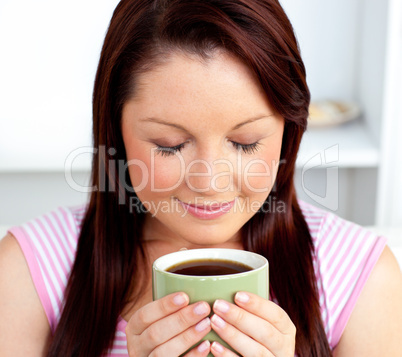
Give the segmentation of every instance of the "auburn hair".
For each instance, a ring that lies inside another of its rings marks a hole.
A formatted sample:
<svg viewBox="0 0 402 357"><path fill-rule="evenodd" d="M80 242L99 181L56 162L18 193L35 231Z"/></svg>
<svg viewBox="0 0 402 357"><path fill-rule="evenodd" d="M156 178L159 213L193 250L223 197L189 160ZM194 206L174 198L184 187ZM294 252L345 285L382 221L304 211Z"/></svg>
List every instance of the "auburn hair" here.
<svg viewBox="0 0 402 357"><path fill-rule="evenodd" d="M211 58L216 50L223 50L236 56L254 72L274 109L285 119L281 159L275 186L265 202L283 202L285 209L268 212L261 209L242 227L243 248L263 255L270 261L270 293L288 314L296 327L296 352L299 357L332 356L322 321L313 264L313 246L308 227L297 201L293 180L296 158L302 135L306 128L310 98L305 69L291 23L277 0L122 0L114 11L102 49L93 92L93 136L95 152L92 170L92 185L97 188L91 195L80 233L75 261L67 285L62 313L47 356L81 357L100 356L108 351L113 342L118 319L125 305L140 295L141 268L147 256L142 247L143 212L129 210L129 198L136 197L127 172L118 172L116 162L127 159L121 132L121 116L123 104L136 92L136 75L152 69L173 51L182 51L205 58Z"/></svg>

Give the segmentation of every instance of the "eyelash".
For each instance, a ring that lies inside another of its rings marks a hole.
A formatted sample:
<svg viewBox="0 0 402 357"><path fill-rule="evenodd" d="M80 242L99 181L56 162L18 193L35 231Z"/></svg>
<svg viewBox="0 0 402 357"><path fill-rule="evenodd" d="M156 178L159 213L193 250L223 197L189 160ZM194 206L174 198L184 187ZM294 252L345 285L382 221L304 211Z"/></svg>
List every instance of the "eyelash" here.
<svg viewBox="0 0 402 357"><path fill-rule="evenodd" d="M242 144L231 141L234 146L238 151L242 150L245 154L253 154L260 149L259 148L260 143L258 142L253 143L249 144Z"/></svg>
<svg viewBox="0 0 402 357"><path fill-rule="evenodd" d="M231 141L236 150L238 151L242 150L245 154L253 154L260 149L259 148L260 143L258 142L253 143L249 144L242 144L235 142ZM159 153L163 156L169 156L181 151L184 147L186 143L181 143L181 144L171 147L166 147L158 145L157 146L157 154L160 154Z"/></svg>
<svg viewBox="0 0 402 357"><path fill-rule="evenodd" d="M184 147L185 143L181 143L181 144L171 147L168 147L157 145L156 153L159 154L159 153L163 156L168 156L173 155L177 152L180 152Z"/></svg>

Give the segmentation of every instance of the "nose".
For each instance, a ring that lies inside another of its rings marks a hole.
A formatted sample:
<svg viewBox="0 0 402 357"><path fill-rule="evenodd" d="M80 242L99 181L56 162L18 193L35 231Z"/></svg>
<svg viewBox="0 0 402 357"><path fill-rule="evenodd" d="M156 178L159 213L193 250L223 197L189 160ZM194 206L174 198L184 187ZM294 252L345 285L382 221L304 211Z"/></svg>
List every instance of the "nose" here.
<svg viewBox="0 0 402 357"><path fill-rule="evenodd" d="M188 187L194 192L202 194L204 196L215 196L220 193L229 191L233 189L234 175L235 168L233 164L230 160L223 158L216 159L197 159L190 162L186 167L185 180Z"/></svg>

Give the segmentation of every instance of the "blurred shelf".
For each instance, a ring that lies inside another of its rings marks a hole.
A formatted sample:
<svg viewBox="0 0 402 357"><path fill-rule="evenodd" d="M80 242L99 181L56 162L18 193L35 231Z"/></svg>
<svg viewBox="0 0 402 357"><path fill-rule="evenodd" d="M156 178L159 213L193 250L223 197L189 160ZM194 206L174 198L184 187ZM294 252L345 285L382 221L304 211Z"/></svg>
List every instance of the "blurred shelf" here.
<svg viewBox="0 0 402 357"><path fill-rule="evenodd" d="M311 166L349 168L374 168L378 166L380 154L379 149L375 144L363 122L356 120L356 121L334 127L322 128L308 128L303 137L296 164L298 168L303 168L307 163ZM322 164L317 166L318 160L321 160Z"/></svg>
<svg viewBox="0 0 402 357"><path fill-rule="evenodd" d="M56 148L53 150L46 150L46 148L42 148L39 156L34 150L30 150L25 147L15 147L11 149L4 147L4 151L8 153L2 157L0 155L0 173L51 173L64 172L68 169L73 172L87 172L91 171L91 166L93 155L93 148L88 143L88 146L83 146L70 150L62 148ZM0 152L3 150L2 143L0 143ZM22 161L21 157L25 157Z"/></svg>

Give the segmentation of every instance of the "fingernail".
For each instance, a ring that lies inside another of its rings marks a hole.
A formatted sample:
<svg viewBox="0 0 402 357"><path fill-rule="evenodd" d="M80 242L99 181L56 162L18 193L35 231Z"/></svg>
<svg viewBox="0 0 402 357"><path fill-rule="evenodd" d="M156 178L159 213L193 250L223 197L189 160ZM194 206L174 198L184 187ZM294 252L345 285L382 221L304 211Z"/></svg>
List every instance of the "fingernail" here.
<svg viewBox="0 0 402 357"><path fill-rule="evenodd" d="M226 313L228 310L229 312L229 304L222 300L216 300L213 306L215 307L213 308L221 312Z"/></svg>
<svg viewBox="0 0 402 357"><path fill-rule="evenodd" d="M224 351L224 349L222 345L215 341L212 344L211 349L219 353L225 352Z"/></svg>
<svg viewBox="0 0 402 357"><path fill-rule="evenodd" d="M173 299L174 304L178 306L180 306L186 303L187 301L186 296L184 294L180 293L176 295L175 295Z"/></svg>
<svg viewBox="0 0 402 357"><path fill-rule="evenodd" d="M200 302L195 306L193 310L195 314L199 315L203 315L209 311L209 307L207 303L203 302Z"/></svg>
<svg viewBox="0 0 402 357"><path fill-rule="evenodd" d="M210 326L210 320L209 318L205 318L196 325L195 328L198 332L202 332L203 331Z"/></svg>
<svg viewBox="0 0 402 357"><path fill-rule="evenodd" d="M247 303L249 300L250 299L248 294L247 294L243 292L237 292L235 296L235 300L236 300L242 303Z"/></svg>
<svg viewBox="0 0 402 357"><path fill-rule="evenodd" d="M207 340L203 341L198 347L197 350L202 353L203 352L205 352L208 348L209 350L210 344L211 343Z"/></svg>
<svg viewBox="0 0 402 357"><path fill-rule="evenodd" d="M213 315L211 318L212 323L216 325L217 327L221 328L225 327L226 323L222 318L217 315Z"/></svg>

